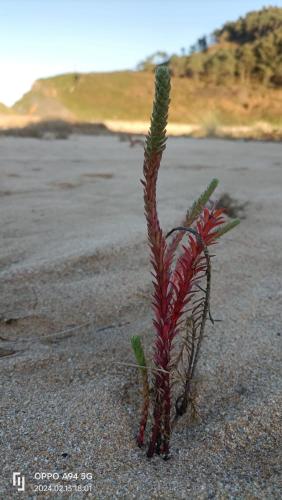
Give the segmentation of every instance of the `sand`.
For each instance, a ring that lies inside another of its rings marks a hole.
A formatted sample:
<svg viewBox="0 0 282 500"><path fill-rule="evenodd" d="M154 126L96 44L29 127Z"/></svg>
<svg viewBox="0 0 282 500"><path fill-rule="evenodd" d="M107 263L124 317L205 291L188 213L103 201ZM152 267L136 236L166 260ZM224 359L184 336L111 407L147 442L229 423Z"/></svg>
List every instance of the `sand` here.
<svg viewBox="0 0 282 500"><path fill-rule="evenodd" d="M242 204L248 201L240 228L226 236L217 247L213 276L212 313L221 322L208 326L198 370L199 411L202 419L193 424L183 419L176 428L171 443L171 459L166 462L157 457L149 461L135 443L138 420L138 374L135 368L119 363L134 363L130 347L130 336L139 333L151 344L152 336L150 301L151 282L140 183L142 160L142 147L132 147L115 137L96 137L72 136L67 140L49 140L0 138L0 204L1 208L0 271L0 324L2 416L1 431L1 498L79 498L172 499L279 498L279 411L281 400L281 323L282 317L281 255L282 169L280 144L217 140L169 139L159 181L159 209L164 228L168 230L181 220L187 208L213 176L221 180L218 193L228 192ZM25 492L18 494L12 483L12 474L15 470L25 476ZM42 472L57 473L60 478L36 479ZM68 481L61 476L66 472L79 475ZM75 492L77 485L88 486L91 491ZM54 491L60 487L73 488L67 492ZM83 480L84 472L93 475Z"/></svg>

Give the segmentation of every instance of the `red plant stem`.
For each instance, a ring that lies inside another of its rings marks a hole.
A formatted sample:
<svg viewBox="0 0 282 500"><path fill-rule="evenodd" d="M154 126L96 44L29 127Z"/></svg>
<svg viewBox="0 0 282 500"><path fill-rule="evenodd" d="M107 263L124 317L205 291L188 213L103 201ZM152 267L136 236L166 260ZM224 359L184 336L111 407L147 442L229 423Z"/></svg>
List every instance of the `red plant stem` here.
<svg viewBox="0 0 282 500"><path fill-rule="evenodd" d="M151 438L147 454L149 458L154 454L159 443L163 441L162 430L162 424L168 431L168 418L170 418L170 385L169 374L165 373L168 370L170 358L170 324L168 318L169 314L170 292L169 294L170 269L172 258L172 252L167 252L167 247L165 239L159 223L156 202L156 187L158 172L161 160L161 153L155 153L149 158L145 153L144 166L144 195L145 213L147 221L148 235L151 252L155 280L154 285L155 290L154 294L155 324L156 334L154 360L157 370L161 369L163 372L157 371L155 378L155 391L154 420ZM165 419L163 413L169 412Z"/></svg>
<svg viewBox="0 0 282 500"><path fill-rule="evenodd" d="M140 448L144 445L144 438L147 421L148 416L148 412L144 412L142 416L137 437L137 443Z"/></svg>
<svg viewBox="0 0 282 500"><path fill-rule="evenodd" d="M137 443L140 448L144 445L144 436L148 418L149 408L149 397L150 399L149 391L149 387L147 371L143 370L142 372L143 386L143 404L140 423L139 427L139 431L137 437Z"/></svg>
<svg viewBox="0 0 282 500"><path fill-rule="evenodd" d="M155 396L156 396L154 408L154 413L153 415L154 419L152 432L150 441L147 453L148 458L152 457L156 451L157 446L158 442L161 438L161 432L162 410L162 401L160 397L160 393L161 392L157 391ZM162 378L160 374L157 374L155 378L155 387L161 388L162 384Z"/></svg>
<svg viewBox="0 0 282 500"><path fill-rule="evenodd" d="M165 457L168 458L169 454L169 447L171 428L170 416L171 412L171 396L170 379L170 375L169 373L164 375L164 433L163 452Z"/></svg>
<svg viewBox="0 0 282 500"><path fill-rule="evenodd" d="M171 397L170 374L171 351L173 339L177 333L180 321L186 305L190 299L195 277L200 275L201 271L205 271L205 266L201 259L203 246L210 244L214 238L209 232L220 224L220 211L212 212L208 209L204 209L202 217L197 224L197 230L201 238L203 245L196 241L194 237L189 237L189 246L183 246L183 253L177 262L173 275L171 277L171 269L174 253L183 236L177 235L169 249L159 223L156 201L156 187L162 152L157 152L147 155L145 150L144 167L143 165L144 177L142 183L144 187L144 203L152 265L154 270L154 286L153 303L155 315L154 324L156 332L154 354L154 362L156 367L155 386L154 421L147 456L152 457L154 453L159 451L168 457L171 428ZM143 444L146 416L141 421L139 435L139 442Z"/></svg>

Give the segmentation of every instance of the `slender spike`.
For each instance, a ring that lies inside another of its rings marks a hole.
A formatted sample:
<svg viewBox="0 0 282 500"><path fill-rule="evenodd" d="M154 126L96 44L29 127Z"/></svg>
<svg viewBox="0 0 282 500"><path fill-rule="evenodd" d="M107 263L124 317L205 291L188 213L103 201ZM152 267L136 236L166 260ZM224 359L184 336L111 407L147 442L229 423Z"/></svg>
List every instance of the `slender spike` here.
<svg viewBox="0 0 282 500"><path fill-rule="evenodd" d="M145 143L145 154L150 157L155 153L161 153L165 149L166 143L166 130L168 115L168 111L170 100L169 96L170 92L170 76L168 68L164 66L159 66L156 71L155 82L155 97L154 101L150 128Z"/></svg>

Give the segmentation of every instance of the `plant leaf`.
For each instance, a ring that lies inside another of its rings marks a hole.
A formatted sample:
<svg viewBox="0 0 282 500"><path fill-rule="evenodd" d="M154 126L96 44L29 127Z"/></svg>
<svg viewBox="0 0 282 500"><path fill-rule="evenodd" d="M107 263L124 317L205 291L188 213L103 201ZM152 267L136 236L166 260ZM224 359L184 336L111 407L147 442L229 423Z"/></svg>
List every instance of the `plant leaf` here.
<svg viewBox="0 0 282 500"><path fill-rule="evenodd" d="M137 363L141 369L146 367L146 361L144 352L140 336L133 336L131 339L131 343L132 347Z"/></svg>
<svg viewBox="0 0 282 500"><path fill-rule="evenodd" d="M219 183L218 179L214 178L210 183L207 188L193 204L191 208L187 212L185 223L186 226L190 226L197 218L201 213L203 209L209 200L211 196L217 187Z"/></svg>
<svg viewBox="0 0 282 500"><path fill-rule="evenodd" d="M216 232L216 238L218 238L225 234L240 224L240 220L238 219L236 219L232 221L227 223L221 227L222 228L217 231Z"/></svg>

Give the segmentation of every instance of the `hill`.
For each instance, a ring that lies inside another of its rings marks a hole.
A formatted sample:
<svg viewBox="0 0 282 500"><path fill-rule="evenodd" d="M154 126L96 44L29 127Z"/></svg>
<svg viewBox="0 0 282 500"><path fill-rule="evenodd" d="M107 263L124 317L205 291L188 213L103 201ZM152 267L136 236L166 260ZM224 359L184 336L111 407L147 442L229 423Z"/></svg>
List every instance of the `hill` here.
<svg viewBox="0 0 282 500"><path fill-rule="evenodd" d="M30 91L19 101L14 106L14 112L23 114L38 115L45 117L57 117L85 121L122 120L147 120L151 110L153 82L154 74L146 72L117 72L100 74L68 74L37 81ZM224 86L208 85L204 83L178 77L172 77L172 104L170 114L170 122L183 123L198 123L211 117L223 124L248 124L258 121L266 121L272 123L279 123L281 119L282 99L282 89L267 89L258 85L250 84L242 86L237 83L229 83Z"/></svg>
<svg viewBox="0 0 282 500"><path fill-rule="evenodd" d="M10 109L2 103L0 101L0 114L6 114L10 113Z"/></svg>
<svg viewBox="0 0 282 500"><path fill-rule="evenodd" d="M205 124L209 127L214 127L218 123L224 125L251 125L260 121L278 125L282 124L281 110L282 106L282 9L272 7L256 12L252 12L234 22L229 22L213 33L209 43L206 37L201 38L191 49L189 55L174 55L170 57L163 53L158 53L158 62L169 65L172 73L172 103L169 121L177 123ZM153 80L153 70L156 64L155 58L152 56L139 65L139 71L123 71L110 73L68 74L37 80L31 90L22 97L12 108L15 113L39 116L43 118L58 118L78 121L132 120L147 121L151 111Z"/></svg>

